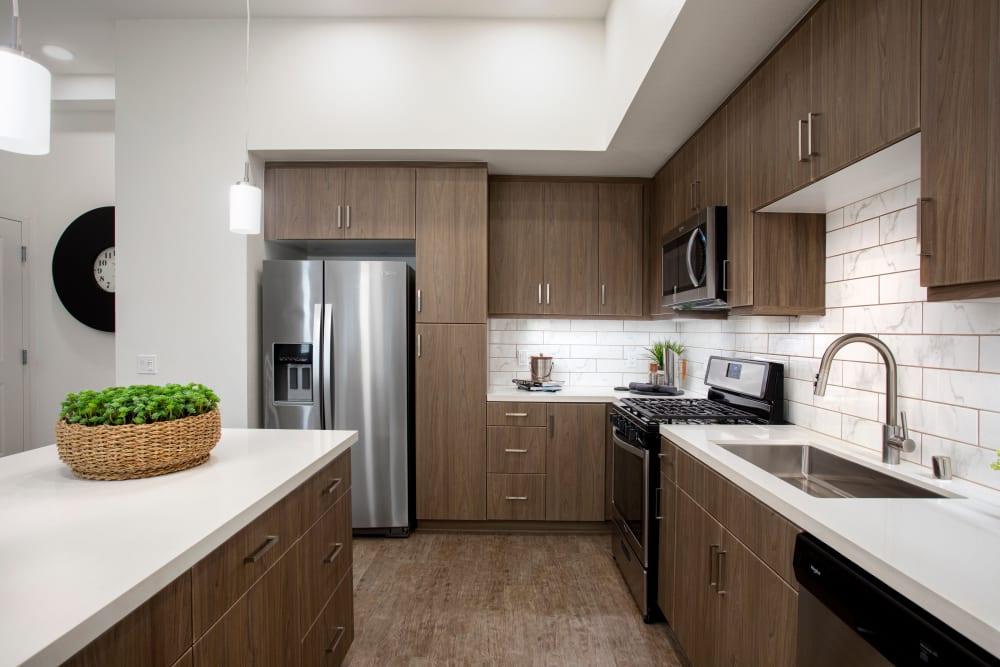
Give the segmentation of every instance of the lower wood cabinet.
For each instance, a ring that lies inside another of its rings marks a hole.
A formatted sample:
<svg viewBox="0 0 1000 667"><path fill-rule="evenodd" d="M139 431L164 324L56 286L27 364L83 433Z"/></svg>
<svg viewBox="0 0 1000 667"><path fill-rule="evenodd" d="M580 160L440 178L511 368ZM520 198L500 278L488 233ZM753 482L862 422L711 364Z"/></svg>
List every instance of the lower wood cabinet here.
<svg viewBox="0 0 1000 667"><path fill-rule="evenodd" d="M659 543L660 547L658 556L657 603L669 623L674 617L674 602L676 598L675 579L676 543L678 534L677 521L677 500L678 492L673 471L673 460L677 453L673 446L665 443L660 454L661 469L659 491Z"/></svg>
<svg viewBox="0 0 1000 667"><path fill-rule="evenodd" d="M491 520L544 520L546 516L546 474L488 474L487 518Z"/></svg>
<svg viewBox="0 0 1000 667"><path fill-rule="evenodd" d="M63 664L75 667L121 665L211 667L225 665L339 665L353 640L353 591L351 530L350 451L334 460L137 609ZM322 644L322 650L314 651L314 644Z"/></svg>
<svg viewBox="0 0 1000 667"><path fill-rule="evenodd" d="M597 403L549 403L547 407L548 421L548 440L546 448L546 521L604 521L605 461L605 405Z"/></svg>

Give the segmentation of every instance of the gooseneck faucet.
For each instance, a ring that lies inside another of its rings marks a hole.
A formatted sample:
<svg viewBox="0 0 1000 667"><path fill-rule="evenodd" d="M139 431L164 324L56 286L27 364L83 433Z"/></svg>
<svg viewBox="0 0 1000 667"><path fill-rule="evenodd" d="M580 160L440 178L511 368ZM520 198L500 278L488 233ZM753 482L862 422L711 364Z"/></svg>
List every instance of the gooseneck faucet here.
<svg viewBox="0 0 1000 667"><path fill-rule="evenodd" d="M879 339L868 334L852 333L843 335L831 343L822 356L819 371L816 376L814 395L821 396L825 395L831 364L836 354L844 347L853 343L866 343L875 349L881 356L886 366L886 420L883 425L882 458L883 463L899 465L901 452L911 452L915 450L915 442L909 438L905 412L899 412L900 424L897 424L897 365L893 355L887 346Z"/></svg>

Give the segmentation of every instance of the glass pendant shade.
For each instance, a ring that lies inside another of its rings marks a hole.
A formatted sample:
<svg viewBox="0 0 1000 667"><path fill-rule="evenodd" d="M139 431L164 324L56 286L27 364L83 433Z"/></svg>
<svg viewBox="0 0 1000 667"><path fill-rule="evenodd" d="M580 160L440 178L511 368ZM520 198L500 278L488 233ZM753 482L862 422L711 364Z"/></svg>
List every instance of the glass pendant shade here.
<svg viewBox="0 0 1000 667"><path fill-rule="evenodd" d="M50 144L51 92L51 74L45 67L16 51L0 47L0 90L4 91L0 99L0 150L31 155L49 154Z"/></svg>
<svg viewBox="0 0 1000 667"><path fill-rule="evenodd" d="M230 188L230 231L235 233L248 234L259 234L261 226L261 211L262 193L261 189L246 181L234 184Z"/></svg>

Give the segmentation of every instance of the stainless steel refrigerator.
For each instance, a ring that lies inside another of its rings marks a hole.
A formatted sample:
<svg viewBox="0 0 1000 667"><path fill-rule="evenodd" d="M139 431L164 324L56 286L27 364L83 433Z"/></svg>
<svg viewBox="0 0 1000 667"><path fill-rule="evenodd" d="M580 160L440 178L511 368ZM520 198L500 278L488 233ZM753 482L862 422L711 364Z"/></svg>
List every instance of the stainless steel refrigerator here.
<svg viewBox="0 0 1000 667"><path fill-rule="evenodd" d="M296 429L346 429L359 431L359 442L351 449L353 524L355 534L367 532L406 536L414 523L412 470L413 412L412 300L413 270L401 261L312 260L307 261L267 260L263 262L262 341L265 428Z"/></svg>

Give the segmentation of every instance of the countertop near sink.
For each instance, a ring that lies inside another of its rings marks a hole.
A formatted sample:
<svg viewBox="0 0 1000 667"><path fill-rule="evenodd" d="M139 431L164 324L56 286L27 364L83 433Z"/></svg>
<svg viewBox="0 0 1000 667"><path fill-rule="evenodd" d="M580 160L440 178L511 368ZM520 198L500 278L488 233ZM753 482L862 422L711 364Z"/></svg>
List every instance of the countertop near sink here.
<svg viewBox="0 0 1000 667"><path fill-rule="evenodd" d="M589 403L613 403L623 398L653 397L658 398L689 398L702 396L686 391L682 396L672 397L667 395L647 396L639 396L626 391L616 391L611 387L566 386L555 392L531 391L520 390L514 384L502 386L492 386L487 389L487 402L541 402L545 403L562 402Z"/></svg>
<svg viewBox="0 0 1000 667"><path fill-rule="evenodd" d="M205 464L191 469L148 479L109 482L80 480L59 460L55 445L0 458L0 665L57 664L68 658L188 569L264 511L357 442L357 431L310 431L223 429L222 438Z"/></svg>
<svg viewBox="0 0 1000 667"><path fill-rule="evenodd" d="M928 469L905 462L897 467L882 464L878 453L793 426L663 426L660 433L685 451L754 496L985 649L1000 657L1000 493L957 479L946 482L935 480ZM828 499L812 497L717 445L719 441L808 443L926 487L938 488L965 497L938 499Z"/></svg>

